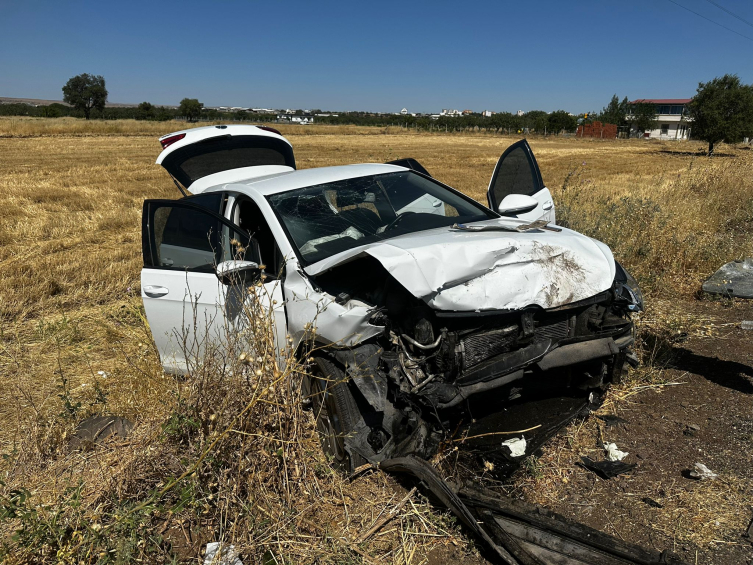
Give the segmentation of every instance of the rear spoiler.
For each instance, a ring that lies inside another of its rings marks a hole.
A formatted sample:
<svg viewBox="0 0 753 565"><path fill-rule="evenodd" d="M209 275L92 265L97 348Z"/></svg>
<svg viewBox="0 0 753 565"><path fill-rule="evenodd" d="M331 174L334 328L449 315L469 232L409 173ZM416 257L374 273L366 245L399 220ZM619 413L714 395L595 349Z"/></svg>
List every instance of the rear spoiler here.
<svg viewBox="0 0 753 565"><path fill-rule="evenodd" d="M431 174L416 160L412 158L408 158L404 159L400 159L388 162L388 164L404 167L415 171L427 176L427 177L431 177Z"/></svg>

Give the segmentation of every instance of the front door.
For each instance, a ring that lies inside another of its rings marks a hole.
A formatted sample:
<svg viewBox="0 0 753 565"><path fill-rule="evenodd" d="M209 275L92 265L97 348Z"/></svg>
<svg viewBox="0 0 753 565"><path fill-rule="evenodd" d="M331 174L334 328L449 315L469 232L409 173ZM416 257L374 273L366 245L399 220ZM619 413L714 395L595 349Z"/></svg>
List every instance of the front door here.
<svg viewBox="0 0 753 565"><path fill-rule="evenodd" d="M513 144L507 148L498 161L489 185L487 194L489 206L492 210L497 211L505 198L511 195L520 194L530 196L538 202L536 207L527 212L515 214L516 218L529 221L542 219L555 223L555 210L550 191L544 184L538 164L527 141L524 139Z"/></svg>
<svg viewBox="0 0 753 565"><path fill-rule="evenodd" d="M258 244L243 230L217 214L191 203L167 200L147 200L144 204L142 232L144 261L141 279L142 296L148 321L165 370L174 373L184 373L189 371L193 363L200 362L210 351L222 355L238 353L226 346L230 332L237 332L244 324L242 303L236 298L242 295L238 286L224 284L216 277L215 266L223 261L242 260L260 263ZM260 301L268 310L274 299L270 293L260 293Z"/></svg>

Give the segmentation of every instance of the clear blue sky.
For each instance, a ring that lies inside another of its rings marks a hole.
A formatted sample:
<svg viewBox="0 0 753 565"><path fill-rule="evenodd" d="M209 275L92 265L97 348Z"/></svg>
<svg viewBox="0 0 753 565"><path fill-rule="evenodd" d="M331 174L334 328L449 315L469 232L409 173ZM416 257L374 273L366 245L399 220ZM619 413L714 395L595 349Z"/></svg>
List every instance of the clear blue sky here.
<svg viewBox="0 0 753 565"><path fill-rule="evenodd" d="M0 96L61 99L61 86L73 75L85 72L104 75L111 102L176 104L184 97L197 98L208 106L224 105L388 111L437 111L442 108L504 111L565 109L574 112L602 109L614 93L629 99L691 97L699 83L727 73L737 73L745 83L753 83L753 42L720 27L666 0L592 1L547 0L455 2L373 2L159 1L143 2L0 0ZM681 5L753 39L753 28L706 0L674 0ZM748 0L713 0L718 4L753 24L753 3Z"/></svg>

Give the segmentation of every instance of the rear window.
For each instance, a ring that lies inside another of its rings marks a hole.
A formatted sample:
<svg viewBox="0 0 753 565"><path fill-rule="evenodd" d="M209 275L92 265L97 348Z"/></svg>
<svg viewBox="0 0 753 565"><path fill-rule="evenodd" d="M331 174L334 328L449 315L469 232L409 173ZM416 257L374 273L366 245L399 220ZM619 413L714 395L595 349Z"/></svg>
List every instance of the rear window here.
<svg viewBox="0 0 753 565"><path fill-rule="evenodd" d="M211 174L239 168L266 165L279 165L295 168L295 162L291 145L281 140L265 136L220 136L195 143L175 151L165 158L163 165L183 186L188 187L195 181Z"/></svg>

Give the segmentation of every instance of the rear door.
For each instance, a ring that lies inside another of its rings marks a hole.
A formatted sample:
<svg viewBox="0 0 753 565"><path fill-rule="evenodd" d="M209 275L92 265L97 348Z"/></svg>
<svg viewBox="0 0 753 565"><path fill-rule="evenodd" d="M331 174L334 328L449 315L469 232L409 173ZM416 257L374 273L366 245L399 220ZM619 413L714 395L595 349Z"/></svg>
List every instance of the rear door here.
<svg viewBox="0 0 753 565"><path fill-rule="evenodd" d="M498 161L490 182L487 195L489 207L496 212L507 195L520 194L531 196L539 203L534 209L528 212L516 214L516 218L532 221L542 219L555 223L555 210L550 191L544 184L538 164L526 139L524 139L513 144L507 148Z"/></svg>
<svg viewBox="0 0 753 565"><path fill-rule="evenodd" d="M233 297L240 294L238 288L220 283L215 273L215 266L220 262L233 259L260 262L257 244L246 232L212 211L187 201L159 200L147 200L144 204L142 226L142 243L144 262L141 276L142 296L148 322L165 371L182 374L190 370L191 362L202 359L212 349L221 354L231 353L224 345L229 331L235 331L243 324L242 309Z"/></svg>

